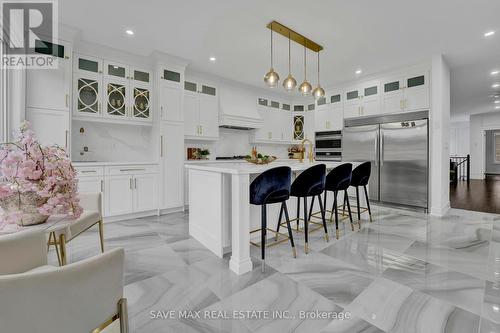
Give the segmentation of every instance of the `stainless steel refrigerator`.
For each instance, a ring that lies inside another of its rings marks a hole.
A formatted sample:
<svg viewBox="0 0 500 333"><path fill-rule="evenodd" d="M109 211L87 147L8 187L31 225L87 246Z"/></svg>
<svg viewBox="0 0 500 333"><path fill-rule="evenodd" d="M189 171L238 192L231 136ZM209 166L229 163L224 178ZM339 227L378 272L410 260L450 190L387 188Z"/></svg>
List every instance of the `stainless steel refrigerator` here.
<svg viewBox="0 0 500 333"><path fill-rule="evenodd" d="M428 177L429 172L428 161L428 113L424 111L405 114L389 115L367 118L360 118L345 121L345 125L342 135L342 161L372 161L372 168L369 186L369 194L370 200L378 201L382 203L428 209Z"/></svg>

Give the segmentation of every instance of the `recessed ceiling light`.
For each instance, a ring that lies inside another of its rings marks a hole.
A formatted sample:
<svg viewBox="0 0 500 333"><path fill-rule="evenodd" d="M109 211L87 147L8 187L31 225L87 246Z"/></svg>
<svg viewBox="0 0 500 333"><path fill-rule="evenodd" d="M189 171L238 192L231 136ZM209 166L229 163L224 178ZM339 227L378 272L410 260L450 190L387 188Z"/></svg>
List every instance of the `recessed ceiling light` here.
<svg viewBox="0 0 500 333"><path fill-rule="evenodd" d="M495 31L489 31L485 33L484 32L484 37L489 37L494 35L495 33Z"/></svg>
<svg viewBox="0 0 500 333"><path fill-rule="evenodd" d="M129 29L125 31L126 33L127 34L131 36L134 35L134 31L133 31Z"/></svg>
<svg viewBox="0 0 500 333"><path fill-rule="evenodd" d="M359 69L355 71L355 74L359 75L360 73L361 75L362 71L363 70Z"/></svg>
<svg viewBox="0 0 500 333"><path fill-rule="evenodd" d="M492 88L496 88L500 87L500 83L496 83L492 85Z"/></svg>
<svg viewBox="0 0 500 333"><path fill-rule="evenodd" d="M499 104L500 102L500 100L495 100L494 102L495 104Z"/></svg>
<svg viewBox="0 0 500 333"><path fill-rule="evenodd" d="M210 57L209 60L213 62L217 61L216 60L216 58L214 57Z"/></svg>
<svg viewBox="0 0 500 333"><path fill-rule="evenodd" d="M495 109L500 109L500 106L496 106Z"/></svg>
<svg viewBox="0 0 500 333"><path fill-rule="evenodd" d="M500 72L500 71L496 70L493 71L489 74L493 76L495 75L498 75Z"/></svg>

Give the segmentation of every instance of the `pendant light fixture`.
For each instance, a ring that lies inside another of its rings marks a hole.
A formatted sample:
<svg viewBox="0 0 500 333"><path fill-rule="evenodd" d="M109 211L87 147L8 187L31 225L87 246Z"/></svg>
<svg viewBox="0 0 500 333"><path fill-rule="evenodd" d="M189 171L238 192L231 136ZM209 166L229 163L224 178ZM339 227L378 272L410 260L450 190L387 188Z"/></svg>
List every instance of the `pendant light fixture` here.
<svg viewBox="0 0 500 333"><path fill-rule="evenodd" d="M309 95L311 92L312 88L311 84L307 81L307 75L306 56L306 45L304 45L304 81L300 84L299 89L300 93L305 96Z"/></svg>
<svg viewBox="0 0 500 333"><path fill-rule="evenodd" d="M283 86L286 91L290 92L294 90L297 84L297 82L291 73L291 47L290 32L288 35L289 46L288 44L288 55L289 69L289 73L287 77L283 82Z"/></svg>
<svg viewBox="0 0 500 333"><path fill-rule="evenodd" d="M277 86L279 82L279 77L278 73L274 71L273 66L273 30L272 28L270 29L271 33L271 66L270 70L264 77L264 82L271 88L273 88Z"/></svg>
<svg viewBox="0 0 500 333"><path fill-rule="evenodd" d="M320 85L320 61L319 52L316 54L318 55L317 66L317 71L318 69L317 76L317 85L312 92L312 94L316 100L324 96L325 95L325 91L324 90Z"/></svg>

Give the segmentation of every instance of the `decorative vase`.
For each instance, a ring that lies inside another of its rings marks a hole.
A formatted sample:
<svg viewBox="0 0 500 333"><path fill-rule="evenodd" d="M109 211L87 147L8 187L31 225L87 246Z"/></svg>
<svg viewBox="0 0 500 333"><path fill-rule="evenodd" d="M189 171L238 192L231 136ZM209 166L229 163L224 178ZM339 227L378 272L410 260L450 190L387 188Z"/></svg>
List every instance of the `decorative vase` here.
<svg viewBox="0 0 500 333"><path fill-rule="evenodd" d="M15 194L0 200L0 207L7 213L21 211L21 218L15 222L20 226L27 226L45 223L49 217L38 212L38 207L46 203L47 199L39 197L35 192L27 192L25 193Z"/></svg>

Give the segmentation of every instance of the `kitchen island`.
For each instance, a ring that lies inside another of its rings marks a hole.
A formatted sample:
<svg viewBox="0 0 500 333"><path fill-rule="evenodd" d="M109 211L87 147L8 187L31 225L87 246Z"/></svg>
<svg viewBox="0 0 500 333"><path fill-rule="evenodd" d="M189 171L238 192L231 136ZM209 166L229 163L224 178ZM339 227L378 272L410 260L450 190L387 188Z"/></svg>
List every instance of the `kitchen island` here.
<svg viewBox="0 0 500 333"><path fill-rule="evenodd" d="M229 264L231 270L238 274L243 274L252 270L252 264L250 256L250 230L260 228L260 207L251 205L249 201L249 185L259 174L268 169L280 166L290 166L294 175L316 164L326 164L328 171L345 162L307 162L301 163L295 160L286 161L280 160L267 165L256 165L243 161L236 161L232 163L212 163L186 164L189 174L189 234L221 258L225 253L232 252ZM268 226L273 229L278 221L279 205L268 205ZM296 200L289 200L288 204L291 214L290 218L294 217ZM333 195L329 195L326 209L331 209ZM343 195L339 193L338 201L343 203ZM353 167L360 163L353 162ZM314 211L320 210L315 206Z"/></svg>

